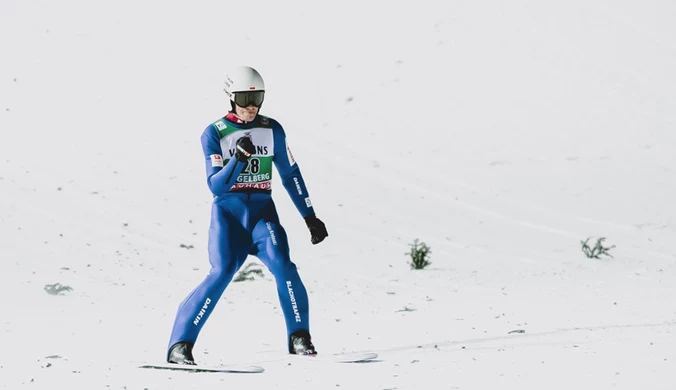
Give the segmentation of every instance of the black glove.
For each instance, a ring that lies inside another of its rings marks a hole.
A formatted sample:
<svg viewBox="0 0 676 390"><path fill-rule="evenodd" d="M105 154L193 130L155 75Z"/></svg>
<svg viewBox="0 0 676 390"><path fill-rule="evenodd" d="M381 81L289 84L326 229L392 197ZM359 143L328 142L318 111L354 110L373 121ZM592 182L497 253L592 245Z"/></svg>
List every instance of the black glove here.
<svg viewBox="0 0 676 390"><path fill-rule="evenodd" d="M256 149L250 137L245 136L238 139L236 146L236 151L235 155L238 160L242 162L247 162L251 155L255 154Z"/></svg>
<svg viewBox="0 0 676 390"><path fill-rule="evenodd" d="M305 217L305 221L308 228L310 232L312 245L315 245L323 241L328 235L325 225L321 220L317 218L315 214Z"/></svg>

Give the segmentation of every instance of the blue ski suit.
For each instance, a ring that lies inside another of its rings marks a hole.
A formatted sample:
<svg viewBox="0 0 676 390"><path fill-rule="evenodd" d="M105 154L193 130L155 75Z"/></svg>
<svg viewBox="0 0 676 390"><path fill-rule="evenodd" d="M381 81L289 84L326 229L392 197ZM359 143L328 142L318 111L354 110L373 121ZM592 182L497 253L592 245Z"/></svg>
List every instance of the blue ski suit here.
<svg viewBox="0 0 676 390"><path fill-rule="evenodd" d="M280 124L273 119L259 114L253 122L245 123L231 113L206 127L200 139L205 157L207 184L214 197L211 209L211 217L208 239L208 251L211 268L204 280L180 303L170 338L169 347L180 341L195 343L201 330L227 287L248 256L253 255L260 259L275 278L279 300L286 322L287 336L298 330L309 330L309 307L306 289L292 260L286 233L280 222L271 194L272 165L276 167L285 188L302 217L315 214L300 170L287 145L285 132ZM250 136L256 148L256 152L247 163L235 158L236 142L241 136Z"/></svg>

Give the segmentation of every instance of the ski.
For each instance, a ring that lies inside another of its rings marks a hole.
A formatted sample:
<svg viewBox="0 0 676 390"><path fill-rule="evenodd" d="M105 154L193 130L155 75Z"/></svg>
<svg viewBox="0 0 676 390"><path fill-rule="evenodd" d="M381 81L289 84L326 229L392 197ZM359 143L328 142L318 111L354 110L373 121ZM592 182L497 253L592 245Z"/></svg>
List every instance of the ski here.
<svg viewBox="0 0 676 390"><path fill-rule="evenodd" d="M370 362L376 359L379 355L374 352L357 352L353 353L342 353L327 355L321 355L321 354L305 356L301 355L294 355L300 357L305 357L309 359L315 359L319 361L329 361L339 363L363 363Z"/></svg>
<svg viewBox="0 0 676 390"><path fill-rule="evenodd" d="M193 373L202 373L206 372L217 373L261 373L265 371L263 367L252 365L245 365L247 364L240 365L236 364L223 366L195 365L190 365L167 363L163 363L161 364L143 364L137 367L147 369L168 370L181 371L185 371Z"/></svg>
<svg viewBox="0 0 676 390"><path fill-rule="evenodd" d="M284 357L267 359L261 359L257 361L249 362L246 364L258 364L288 361L293 361L313 363L315 362L352 364L375 362L379 355L374 352L354 352L350 353L346 353L324 354L320 353L315 355L302 355L286 354Z"/></svg>

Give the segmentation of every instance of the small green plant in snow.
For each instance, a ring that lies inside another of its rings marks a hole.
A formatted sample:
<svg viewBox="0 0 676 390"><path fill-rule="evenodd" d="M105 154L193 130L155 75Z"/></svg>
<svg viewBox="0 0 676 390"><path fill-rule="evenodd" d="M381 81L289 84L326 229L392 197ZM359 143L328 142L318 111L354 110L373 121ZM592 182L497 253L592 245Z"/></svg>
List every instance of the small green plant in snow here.
<svg viewBox="0 0 676 390"><path fill-rule="evenodd" d="M413 243L409 244L411 248L410 252L404 253L410 256L410 261L409 263L412 269L419 270L424 268L431 264L429 260L429 256L431 252L431 248L424 243L425 242L420 243L419 239L415 239Z"/></svg>
<svg viewBox="0 0 676 390"><path fill-rule="evenodd" d="M256 264L252 263L247 265L244 270L241 271L238 275L233 281L236 282L251 281L255 280L256 276L262 278L264 275L262 270L258 268Z"/></svg>
<svg viewBox="0 0 676 390"><path fill-rule="evenodd" d="M605 255L611 257L614 257L607 252L611 249L615 248L615 244L609 247L602 246L605 240L605 237L598 238L596 242L593 247L588 244L592 237L585 239L585 241L581 241L582 250L588 258L593 258L600 259L600 255Z"/></svg>

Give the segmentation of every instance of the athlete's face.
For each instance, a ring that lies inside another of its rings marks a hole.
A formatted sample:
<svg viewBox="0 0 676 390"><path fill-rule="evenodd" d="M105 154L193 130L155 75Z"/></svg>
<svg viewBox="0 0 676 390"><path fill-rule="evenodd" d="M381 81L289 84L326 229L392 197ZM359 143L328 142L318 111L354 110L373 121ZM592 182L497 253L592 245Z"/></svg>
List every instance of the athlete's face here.
<svg viewBox="0 0 676 390"><path fill-rule="evenodd" d="M235 104L235 113L237 117L246 122L250 122L254 120L258 112L259 108L253 105L249 105L248 107L241 107Z"/></svg>

